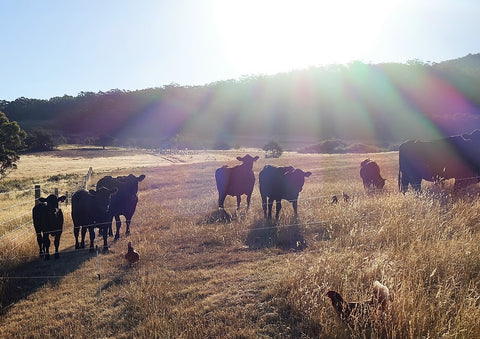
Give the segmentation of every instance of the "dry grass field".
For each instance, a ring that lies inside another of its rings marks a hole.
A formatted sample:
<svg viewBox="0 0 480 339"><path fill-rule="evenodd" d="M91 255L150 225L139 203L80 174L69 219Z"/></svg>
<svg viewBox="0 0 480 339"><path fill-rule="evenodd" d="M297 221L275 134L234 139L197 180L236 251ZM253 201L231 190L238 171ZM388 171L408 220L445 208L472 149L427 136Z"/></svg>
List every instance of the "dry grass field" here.
<svg viewBox="0 0 480 339"><path fill-rule="evenodd" d="M227 197L226 210L233 215L233 221L225 222L216 208L215 169L224 164L236 165L235 156L246 154L245 150L218 152L187 152L164 155L123 150L63 150L54 153L23 156L16 172L1 183L15 191L0 196L0 293L1 299L0 338L99 338L345 338L354 337L393 338L480 338L480 204L477 185L453 195L450 181L443 189L426 184L422 194L399 194L397 186L398 154L394 152L368 155L379 164L387 181L384 192L366 194L359 176L359 165L366 155L304 155L288 153L278 159L265 159L261 151L247 150L261 157L254 166L256 177L264 164L291 165L312 172L300 194L298 219L293 217L291 204L284 200L279 222L271 223L264 220L257 182L249 212L244 208L235 213L235 198ZM139 202L128 239L122 224L121 238L115 243L109 238L110 250L106 255L75 249L69 207L62 204L65 220L60 260L40 261L29 214L33 205L33 183L41 182L43 195L51 193L54 187L71 192L79 187L90 165L94 171L92 184L105 174L146 174L146 179L139 184ZM330 289L340 292L348 301L369 299L374 279L387 285L392 295L387 313L364 329L349 329L336 314L324 292ZM123 258L129 240L140 254L140 262L130 267ZM341 196L343 191L350 196L350 201L331 204L332 195Z"/></svg>

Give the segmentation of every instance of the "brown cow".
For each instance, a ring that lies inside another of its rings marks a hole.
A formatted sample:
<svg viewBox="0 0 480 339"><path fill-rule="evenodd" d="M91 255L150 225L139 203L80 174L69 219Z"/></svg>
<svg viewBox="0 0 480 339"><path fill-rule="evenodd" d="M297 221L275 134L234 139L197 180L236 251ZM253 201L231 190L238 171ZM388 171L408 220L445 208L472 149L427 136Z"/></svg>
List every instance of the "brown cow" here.
<svg viewBox="0 0 480 339"><path fill-rule="evenodd" d="M307 178L313 173L302 171L291 166L285 167L277 167L269 165L266 165L259 174L259 183L263 209L265 218L271 219L272 213L273 201L276 201L276 219L278 219L281 208L281 200L284 199L291 202L294 211L294 215L297 216L297 204L299 193L302 191L306 176ZM267 206L268 208L268 215L267 212Z"/></svg>
<svg viewBox="0 0 480 339"><path fill-rule="evenodd" d="M241 164L230 168L226 165L216 170L215 175L216 182L219 195L218 204L219 208L224 208L224 202L227 195L236 196L237 200L237 209L240 209L241 195L245 194L247 197L247 210L249 207L252 194L255 182L255 177L253 171L253 163L259 159L259 156L252 157L248 154L243 157L237 157L237 159L243 163Z"/></svg>
<svg viewBox="0 0 480 339"><path fill-rule="evenodd" d="M360 175L362 179L364 187L366 190L370 189L372 185L376 188L381 189L384 187L386 179L382 178L380 174L380 168L376 162L369 159L365 159L365 160L361 162Z"/></svg>

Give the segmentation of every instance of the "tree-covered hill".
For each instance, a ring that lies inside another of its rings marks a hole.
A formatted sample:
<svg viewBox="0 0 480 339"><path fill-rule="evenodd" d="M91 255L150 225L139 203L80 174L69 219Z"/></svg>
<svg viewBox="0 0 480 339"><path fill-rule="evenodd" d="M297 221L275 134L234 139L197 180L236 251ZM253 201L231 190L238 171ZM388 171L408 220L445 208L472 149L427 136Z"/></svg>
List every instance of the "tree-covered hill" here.
<svg viewBox="0 0 480 339"><path fill-rule="evenodd" d="M113 90L98 93L82 92L76 96L55 97L48 100L20 98L10 102L0 100L0 110L26 130L41 127L74 142L97 139L114 140L120 144L133 144L156 147L173 145L189 147L211 147L218 144L260 146L272 138L290 147L331 139L360 142L380 146L390 145L412 138L432 138L465 132L480 127L480 54L471 55L439 63L427 63L415 60L403 64L397 63L370 64L355 62L345 65L329 65L273 75L248 76L238 80L221 81L203 86L181 86L173 84L162 87L133 91Z"/></svg>

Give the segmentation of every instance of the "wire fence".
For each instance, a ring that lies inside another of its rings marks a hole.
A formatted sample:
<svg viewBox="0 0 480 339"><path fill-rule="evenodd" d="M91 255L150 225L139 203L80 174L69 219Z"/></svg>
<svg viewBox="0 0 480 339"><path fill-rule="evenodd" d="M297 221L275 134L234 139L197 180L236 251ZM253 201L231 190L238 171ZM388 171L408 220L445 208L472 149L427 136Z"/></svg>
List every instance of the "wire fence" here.
<svg viewBox="0 0 480 339"><path fill-rule="evenodd" d="M6 262L16 260L26 260L38 257L38 254L34 255L22 255L14 254L14 251L20 246L35 237L35 233L32 230L33 222L30 220L23 223L4 234L0 236L0 241L8 239L14 245L9 249L10 257L0 258L0 262ZM284 225L265 222L264 226L224 230L222 233L216 232L209 233L204 231L205 236L227 237L234 233L258 231L270 231L295 227L302 228L324 224L334 223L343 219L338 216L337 217L320 219L302 223L295 223ZM185 265L166 265L162 268L174 270L187 268L206 267L236 263L249 262L261 259L256 258L250 259L237 259L226 261L212 261L201 263L193 263ZM64 278L67 275L46 275L24 276L11 276L5 275L0 277L1 280L39 279L43 280ZM96 256L97 276L95 277L99 282L99 295L102 300L101 279L109 276L107 275L101 275L101 258L98 254L98 243L95 247ZM298 200L306 202L314 200L324 199L331 202L332 194L321 194L319 195L303 196ZM171 237L165 239L166 243L190 240L198 235L187 235L189 236ZM24 202L1 208L0 211L2 211L33 203L33 199ZM21 218L32 212L28 212L14 217L0 223L0 227ZM191 216L197 215L202 216L207 213L213 212L211 208L198 211L192 211ZM86 176L83 184L83 188L87 187L92 174L92 168L90 168ZM92 248L83 248L79 249L63 250L62 253L89 251L90 252ZM83 225L83 227L111 225L112 221L104 223L98 223L87 225ZM164 258L159 257L148 257L142 257L142 260L151 261L158 261ZM188 195L185 189L175 191L169 191L169 194L177 194ZM0 194L12 194L29 192L33 190L24 190L20 191L4 192ZM149 194L149 198L154 198L157 196L164 196L163 191L157 194ZM461 178L461 180L478 180L477 176L469 178ZM383 192L400 192L397 190L390 190L384 189ZM35 200L38 196L39 189L35 189ZM204 193L215 194L213 190ZM64 213L68 215L71 211L67 210ZM91 277L83 277L86 279L91 279ZM195 191L198 188L190 188ZM285 252L284 254L288 254L291 252ZM265 256L270 257L270 253Z"/></svg>

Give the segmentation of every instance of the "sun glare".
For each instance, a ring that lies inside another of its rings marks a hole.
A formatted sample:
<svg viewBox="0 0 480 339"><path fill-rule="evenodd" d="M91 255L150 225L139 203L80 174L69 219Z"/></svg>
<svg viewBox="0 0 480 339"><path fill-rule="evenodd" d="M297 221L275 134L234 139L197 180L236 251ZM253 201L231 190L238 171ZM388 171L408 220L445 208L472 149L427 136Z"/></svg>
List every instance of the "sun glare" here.
<svg viewBox="0 0 480 339"><path fill-rule="evenodd" d="M227 58L239 72L252 73L271 73L322 64L339 63L367 59L375 48L382 31L383 24L400 1L391 1L369 0L360 2L349 0L325 1L248 1L238 2L219 1L216 5L215 12L216 23L223 39L224 53Z"/></svg>

